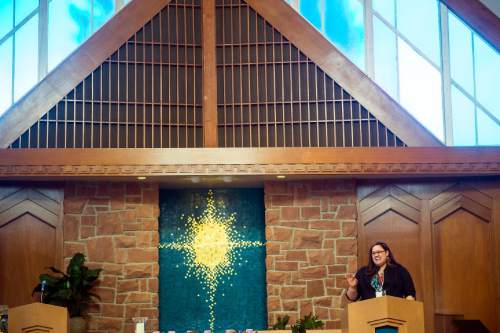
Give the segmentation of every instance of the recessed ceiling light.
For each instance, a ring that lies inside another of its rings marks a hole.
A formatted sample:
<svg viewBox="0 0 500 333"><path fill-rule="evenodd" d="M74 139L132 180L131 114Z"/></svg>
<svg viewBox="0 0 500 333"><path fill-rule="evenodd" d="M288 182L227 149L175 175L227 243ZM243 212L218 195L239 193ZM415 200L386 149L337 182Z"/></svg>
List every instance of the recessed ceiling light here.
<svg viewBox="0 0 500 333"><path fill-rule="evenodd" d="M148 177L142 176L138 176L137 179L140 180L144 180Z"/></svg>
<svg viewBox="0 0 500 333"><path fill-rule="evenodd" d="M284 179L287 177L284 175L277 175L276 178L280 179Z"/></svg>

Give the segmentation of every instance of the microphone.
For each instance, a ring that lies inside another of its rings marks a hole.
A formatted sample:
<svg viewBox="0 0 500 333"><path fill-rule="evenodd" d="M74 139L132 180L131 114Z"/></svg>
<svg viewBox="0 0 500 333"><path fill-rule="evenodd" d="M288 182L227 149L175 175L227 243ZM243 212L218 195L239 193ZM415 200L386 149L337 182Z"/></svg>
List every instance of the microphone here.
<svg viewBox="0 0 500 333"><path fill-rule="evenodd" d="M42 280L41 285L41 291L40 298L40 302L43 303L43 297L46 285L46 281L44 280Z"/></svg>

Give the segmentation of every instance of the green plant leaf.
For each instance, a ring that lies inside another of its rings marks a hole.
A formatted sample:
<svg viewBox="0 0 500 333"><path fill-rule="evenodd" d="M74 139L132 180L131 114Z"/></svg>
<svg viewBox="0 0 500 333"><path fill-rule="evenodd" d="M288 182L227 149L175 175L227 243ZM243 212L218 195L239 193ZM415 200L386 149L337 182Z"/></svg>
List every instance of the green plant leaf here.
<svg viewBox="0 0 500 333"><path fill-rule="evenodd" d="M48 269L55 273L60 274L64 276L68 276L65 273L52 266L46 268Z"/></svg>
<svg viewBox="0 0 500 333"><path fill-rule="evenodd" d="M85 256L80 253L76 253L72 258L69 263L65 273L53 267L47 268L57 275L44 274L40 274L39 279L40 283L33 289L33 293L41 291L41 281L46 281L46 288L44 294L44 303L52 304L67 307L70 317L85 315L85 313L89 307L95 300L100 300L99 296L91 291L96 285L102 269L90 269L84 265L85 261Z"/></svg>
<svg viewBox="0 0 500 333"><path fill-rule="evenodd" d="M283 317L278 316L277 321L272 327L273 330L285 330L289 320L289 316L287 315L286 315Z"/></svg>

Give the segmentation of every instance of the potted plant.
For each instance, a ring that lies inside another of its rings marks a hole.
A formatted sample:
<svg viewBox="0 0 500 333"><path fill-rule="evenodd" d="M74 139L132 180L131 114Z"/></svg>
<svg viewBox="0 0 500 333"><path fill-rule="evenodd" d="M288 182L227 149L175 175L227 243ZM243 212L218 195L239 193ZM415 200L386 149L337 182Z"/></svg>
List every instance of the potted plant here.
<svg viewBox="0 0 500 333"><path fill-rule="evenodd" d="M288 315L286 315L283 317L278 316L277 321L272 327L272 330L286 330L286 327L290 318Z"/></svg>
<svg viewBox="0 0 500 333"><path fill-rule="evenodd" d="M310 313L309 315L305 315L303 319L297 320L296 324L291 326L292 332L293 333L306 333L307 330L312 330L321 329L324 327L324 323L320 320L319 321L317 316Z"/></svg>
<svg viewBox="0 0 500 333"><path fill-rule="evenodd" d="M99 296L91 292L97 282L101 269L90 269L84 265L85 261L85 256L81 253L76 253L72 258L69 263L65 273L53 267L47 268L57 275L44 274L40 274L39 279L39 284L34 288L33 293L43 291L42 298L44 303L66 307L70 316L70 327L71 333L85 332L87 324L84 317L89 307L96 299L99 300Z"/></svg>

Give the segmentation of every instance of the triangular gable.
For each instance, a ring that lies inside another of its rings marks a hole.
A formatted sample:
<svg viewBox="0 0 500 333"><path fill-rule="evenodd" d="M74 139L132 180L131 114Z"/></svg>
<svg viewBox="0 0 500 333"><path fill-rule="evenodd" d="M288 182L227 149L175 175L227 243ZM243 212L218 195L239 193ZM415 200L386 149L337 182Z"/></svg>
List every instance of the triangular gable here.
<svg viewBox="0 0 500 333"><path fill-rule="evenodd" d="M139 0L134 0L129 3L58 66L41 81L26 95L16 103L0 117L0 148L6 148L20 135L25 131L77 85L93 70L115 51L146 22L168 4L172 0L150 0L146 2Z"/></svg>
<svg viewBox="0 0 500 333"><path fill-rule="evenodd" d="M336 82L305 54L278 31L261 15L243 1L228 1L216 0L216 13L217 23L216 36L218 142L220 147L355 147L403 146L407 143L381 122L355 98Z"/></svg>
<svg viewBox="0 0 500 333"><path fill-rule="evenodd" d="M345 89L380 121L383 123L409 146L439 146L443 144L386 93L383 89L378 86L299 14L283 1L275 1L245 0L249 5L261 15L276 29L281 32L284 36Z"/></svg>
<svg viewBox="0 0 500 333"><path fill-rule="evenodd" d="M282 1L274 1L265 5L258 1L247 1L265 17L264 28L272 31L264 45L272 44L275 39L290 52L291 57L277 59L263 48L257 25L252 46L249 40L234 41L228 44L221 41L228 32L221 31L223 11L232 10L238 6L248 12L254 12L244 2L231 4L224 8L223 2L217 3L217 93L218 143L219 147L312 146L334 146L338 147L367 146L438 145L438 141L328 42L298 14ZM201 75L192 57L200 59L198 45L184 45L176 40L173 53L155 62L153 49L150 59L134 59L123 66L120 62L120 51L131 42L137 49L137 34L144 35L143 28L128 34L129 41L115 47L115 53L93 68L98 68L81 81L66 96L62 95L53 108L14 141L6 142L13 147L125 147L130 148L153 147L202 147ZM142 77L133 71L136 87L129 87L121 92L119 87L114 95L111 87L107 96L94 83L107 76L123 87L128 84L123 77L138 67L145 72ZM185 13L172 16L168 34L179 34L186 26ZM119 19L118 15L96 33L98 40L103 40L104 33L113 35ZM243 47L256 49L256 59L242 61ZM79 53L88 48L82 47L59 67L72 68ZM149 11L137 25L146 27L154 23L146 20L162 10L157 8L156 12ZM170 51L170 42L157 41L152 36L151 45L161 45L164 55ZM130 18L137 9L136 1L124 9ZM173 7L172 12L183 6L195 6L174 3L163 8L163 17L168 16L164 8ZM188 22L196 29L201 29L199 17ZM292 36L291 44L269 24L277 25L285 37ZM37 93L49 80L44 80L26 99ZM13 117L11 109L0 125L4 126ZM285 78L283 67L275 65L280 62L289 68L289 76ZM15 131L15 126L1 137L0 143L5 144L5 136ZM286 25L277 13L288 16L285 20L294 23ZM279 92L280 88L290 90L289 98ZM239 48L239 60L233 59L235 47ZM41 107L48 107L46 103L37 108L37 114L43 114ZM147 101L145 88L153 91ZM261 95L257 100L251 100L251 94ZM252 13L258 20L264 22L260 15ZM226 61L228 52L232 52L230 62ZM88 50L84 56L95 58ZM283 80L275 80L281 72ZM243 91L249 91L246 101ZM317 44L323 45L321 49L312 46ZM294 87L298 83L299 96ZM118 69L113 74L113 63ZM231 22L251 25L247 22ZM321 57L329 57L329 63ZM144 91L138 96L138 89Z"/></svg>

